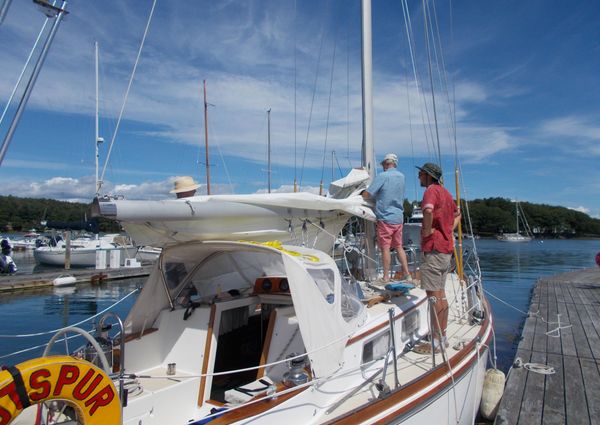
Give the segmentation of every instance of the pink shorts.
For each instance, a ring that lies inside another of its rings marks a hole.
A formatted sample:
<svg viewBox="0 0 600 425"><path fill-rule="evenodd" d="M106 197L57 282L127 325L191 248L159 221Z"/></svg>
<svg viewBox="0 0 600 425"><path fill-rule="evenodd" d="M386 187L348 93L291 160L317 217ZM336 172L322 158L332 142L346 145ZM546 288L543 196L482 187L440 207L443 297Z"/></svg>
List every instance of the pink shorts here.
<svg viewBox="0 0 600 425"><path fill-rule="evenodd" d="M378 244L380 248L391 248L389 247L397 248L403 246L403 224L392 224L386 223L382 221L377 221L377 238Z"/></svg>

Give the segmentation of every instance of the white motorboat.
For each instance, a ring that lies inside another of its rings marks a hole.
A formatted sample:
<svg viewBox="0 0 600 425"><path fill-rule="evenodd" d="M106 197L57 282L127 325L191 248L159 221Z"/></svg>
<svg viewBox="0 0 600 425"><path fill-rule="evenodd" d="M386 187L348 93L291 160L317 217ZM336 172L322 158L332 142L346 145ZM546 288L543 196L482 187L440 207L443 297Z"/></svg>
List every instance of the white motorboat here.
<svg viewBox="0 0 600 425"><path fill-rule="evenodd" d="M110 257L111 253L118 253L119 259L119 264L122 266L127 258L135 258L137 248L130 243L125 237L117 234L107 234L96 239L92 238L77 238L72 240L70 244L70 265L76 267L92 267L96 265L97 252L104 251L105 253L104 257L107 265L110 265ZM41 246L34 249L34 257L37 263L46 265L59 266L64 267L67 248L65 240L60 240L53 246Z"/></svg>

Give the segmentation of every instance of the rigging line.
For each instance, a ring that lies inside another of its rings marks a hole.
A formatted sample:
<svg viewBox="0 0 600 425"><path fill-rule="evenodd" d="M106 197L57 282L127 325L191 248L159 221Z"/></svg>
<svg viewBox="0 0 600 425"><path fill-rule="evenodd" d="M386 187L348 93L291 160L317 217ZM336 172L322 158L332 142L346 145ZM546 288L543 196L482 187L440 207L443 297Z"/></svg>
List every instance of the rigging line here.
<svg viewBox="0 0 600 425"><path fill-rule="evenodd" d="M438 66L440 85L444 89L444 93L448 104L449 118L449 138L454 147L455 161L455 166L458 155L456 132L456 118L455 103L451 100L449 87L454 87L454 85L448 83L448 73L445 65L443 44L442 44L439 26L439 22L437 16L437 10L434 2L432 2L434 26L432 26L432 34L434 41L434 48L436 51L436 62ZM433 28L435 28L435 33L433 33Z"/></svg>
<svg viewBox="0 0 600 425"><path fill-rule="evenodd" d="M214 141L221 161L224 167L224 169L230 189L231 193L234 193L234 189L233 185L227 165L226 161L224 160L224 156L222 152L218 136L214 134L214 123L211 121L209 121L210 126L209 124L210 139ZM210 167L210 164L207 164L207 167ZM209 116L209 120L211 119Z"/></svg>
<svg viewBox="0 0 600 425"><path fill-rule="evenodd" d="M437 14L435 7L435 3L433 3L433 12L429 14L429 25L431 38L432 42L433 56L435 63L435 69L437 73L437 78L440 90L445 97L446 98L448 111L443 111L448 113L448 119L443 121L448 125L444 126L448 133L448 139L452 145L453 139L454 123L452 119L452 107L449 94L447 78L447 73L445 67L442 44L438 25ZM455 155L458 153L454 150Z"/></svg>
<svg viewBox="0 0 600 425"><path fill-rule="evenodd" d="M107 166L118 131L125 108L130 90L141 54L154 12L157 0L153 0L152 6L146 25L143 36L132 71L121 108L114 132L109 147L99 184L99 186L103 183Z"/></svg>
<svg viewBox="0 0 600 425"><path fill-rule="evenodd" d="M324 20L322 23L320 48L319 48L317 64L313 86L313 90L308 123L305 143L301 169L300 176L299 185L302 186L303 177L307 152L312 119L312 115L314 106L317 88L318 79L323 48L325 36L325 25Z"/></svg>
<svg viewBox="0 0 600 425"><path fill-rule="evenodd" d="M414 40L412 25L407 0L403 0L402 4L403 8L403 13L408 42L415 85L421 101L419 111L420 109L421 118L428 155L432 157L431 149L433 149L433 141L430 142L430 136L433 140L433 133L430 126L428 128L427 123L431 122L429 115L428 103L425 98L420 77L416 67L415 51L416 47Z"/></svg>
<svg viewBox="0 0 600 425"><path fill-rule="evenodd" d="M441 164L441 151L440 144L438 123L437 116L437 110L435 98L435 92L433 83L432 70L432 66L431 49L429 37L428 14L428 0L422 0L423 6L424 27L426 47L428 59L427 63L428 65L429 80L431 93L432 105L437 146L438 163Z"/></svg>
<svg viewBox="0 0 600 425"><path fill-rule="evenodd" d="M48 23L52 18L46 18L43 24L26 61L23 67L15 85L2 114L0 117L0 125L1 125L13 99L18 87L20 84L27 68L28 68L34 52ZM55 0L52 6L55 6L57 0Z"/></svg>
<svg viewBox="0 0 600 425"><path fill-rule="evenodd" d="M410 79L407 75L406 82L406 93L408 113L409 125L409 135L411 147L411 157L413 168L412 167L413 173L414 197L416 201L418 198L418 193L417 184L418 178L416 168L415 157L414 140L412 124L412 118L410 96L410 87L409 83Z"/></svg>
<svg viewBox="0 0 600 425"><path fill-rule="evenodd" d="M341 166L338 159L337 155L335 154L335 150L333 150L332 153L333 157L338 168L339 174L340 172L340 177L344 177L343 170L342 172ZM332 180L333 178L333 169L332 171Z"/></svg>
<svg viewBox="0 0 600 425"><path fill-rule="evenodd" d="M321 183L323 180L324 176L325 160L327 147L328 135L329 123L331 107L332 92L334 72L335 68L335 63L337 44L337 29L334 38L334 45L333 49L331 70L328 103L326 123L324 144L323 151L322 170L321 175Z"/></svg>

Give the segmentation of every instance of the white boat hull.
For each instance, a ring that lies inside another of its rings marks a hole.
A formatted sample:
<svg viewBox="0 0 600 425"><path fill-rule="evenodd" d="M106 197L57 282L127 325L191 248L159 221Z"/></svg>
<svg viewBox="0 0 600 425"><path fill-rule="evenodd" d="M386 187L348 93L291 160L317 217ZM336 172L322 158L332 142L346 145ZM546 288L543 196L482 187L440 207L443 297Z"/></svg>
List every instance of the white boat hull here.
<svg viewBox="0 0 600 425"><path fill-rule="evenodd" d="M500 241L507 242L517 242L515 243L524 242L529 242L533 239L529 236L522 235L518 233L515 233L511 234L506 234L500 235L496 238Z"/></svg>
<svg viewBox="0 0 600 425"><path fill-rule="evenodd" d="M66 250L64 248L46 247L40 247L34 250L34 257L37 263L47 265L64 267L65 263ZM71 250L70 257L70 265L76 267L94 267L96 264L96 248L77 248ZM113 248L120 251L120 265L123 266L126 258L135 258L137 250L134 246L130 248ZM110 258L107 252L107 265L108 267Z"/></svg>

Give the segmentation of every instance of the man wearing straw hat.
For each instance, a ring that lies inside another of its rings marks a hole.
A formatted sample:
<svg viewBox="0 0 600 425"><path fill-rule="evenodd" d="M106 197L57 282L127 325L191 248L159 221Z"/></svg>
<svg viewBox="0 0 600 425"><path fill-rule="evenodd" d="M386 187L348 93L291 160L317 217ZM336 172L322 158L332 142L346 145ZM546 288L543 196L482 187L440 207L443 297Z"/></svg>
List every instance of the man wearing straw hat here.
<svg viewBox="0 0 600 425"><path fill-rule="evenodd" d="M362 194L364 199L374 199L376 203L375 208L375 213L377 220L377 241L381 252L383 269L383 277L376 282L382 285L390 281L391 269L391 256L390 249L395 247L402 270L403 280L411 280L406 255L402 245L403 236L402 232L404 217L403 205L405 184L405 176L397 170L398 158L394 153L388 153L381 162L384 172L375 177L370 185Z"/></svg>
<svg viewBox="0 0 600 425"><path fill-rule="evenodd" d="M196 183L191 176L180 176L175 179L174 184L174 189L169 192L171 193L175 193L178 198L184 198L194 196L196 191L200 184Z"/></svg>

